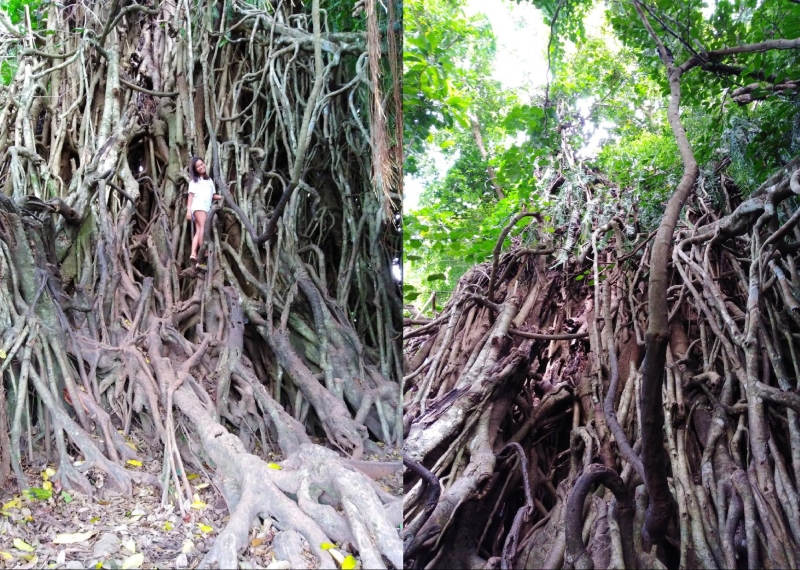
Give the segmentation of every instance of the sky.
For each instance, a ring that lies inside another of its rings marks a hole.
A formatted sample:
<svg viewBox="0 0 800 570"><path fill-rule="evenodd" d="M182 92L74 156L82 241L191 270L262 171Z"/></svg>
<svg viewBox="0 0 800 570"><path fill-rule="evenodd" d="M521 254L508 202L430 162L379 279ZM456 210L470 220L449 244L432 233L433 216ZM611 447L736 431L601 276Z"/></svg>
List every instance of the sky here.
<svg viewBox="0 0 800 570"><path fill-rule="evenodd" d="M493 78L499 81L507 89L519 89L527 87L538 87L546 84L547 66L546 51L549 38L549 27L544 24L542 13L530 3L517 4L506 0L468 0L464 12L469 16L483 14L490 22L497 41L497 49Z"/></svg>
<svg viewBox="0 0 800 570"><path fill-rule="evenodd" d="M542 13L531 4L525 3L517 4L508 0L468 0L465 7L465 13L469 16L484 14L489 21L496 38L497 46L494 71L492 77L500 82L505 89L518 89L523 100L526 90L541 87L546 83L547 71L546 49L549 38L549 27L544 24ZM406 176L404 180L404 211L408 212L417 208L423 188L422 181L414 177ZM440 175L444 175L455 159L449 160L440 153L434 150L432 156Z"/></svg>

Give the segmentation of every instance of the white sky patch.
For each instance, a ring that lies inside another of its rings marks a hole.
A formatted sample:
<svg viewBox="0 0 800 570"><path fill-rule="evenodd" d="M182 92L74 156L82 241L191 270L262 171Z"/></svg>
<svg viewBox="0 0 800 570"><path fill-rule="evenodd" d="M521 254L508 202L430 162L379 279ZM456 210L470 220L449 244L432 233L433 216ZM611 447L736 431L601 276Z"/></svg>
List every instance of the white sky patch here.
<svg viewBox="0 0 800 570"><path fill-rule="evenodd" d="M505 89L517 89L540 86L546 84L547 66L546 51L549 39L549 28L544 24L541 11L528 3L517 4L502 0L468 0L465 7L465 12L469 17L481 13L489 20L496 39L497 47L494 70L492 77L501 82Z"/></svg>
<svg viewBox="0 0 800 570"><path fill-rule="evenodd" d="M716 8L717 0L706 0L706 4L701 10L703 17L707 20L712 16Z"/></svg>
<svg viewBox="0 0 800 570"><path fill-rule="evenodd" d="M609 138L609 130L617 126L615 123L608 121L601 121L599 125L592 123L587 123L584 129L585 134L591 134L591 136L578 153L578 157L586 159L596 157L600 150L601 143Z"/></svg>

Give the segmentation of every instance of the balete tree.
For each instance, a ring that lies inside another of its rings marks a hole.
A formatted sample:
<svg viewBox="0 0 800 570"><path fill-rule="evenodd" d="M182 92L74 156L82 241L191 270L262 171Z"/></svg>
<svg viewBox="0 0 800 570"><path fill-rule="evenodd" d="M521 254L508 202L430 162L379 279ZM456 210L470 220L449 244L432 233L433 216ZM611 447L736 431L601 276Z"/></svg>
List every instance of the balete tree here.
<svg viewBox="0 0 800 570"><path fill-rule="evenodd" d="M395 463L365 462L361 455L399 446L402 435L401 405L400 288L391 271L400 256L398 224L400 152L398 58L401 29L397 3L367 0L354 7L344 3L243 0L144 2L9 2L0 17L3 52L0 133L0 415L0 482L10 478L21 490L31 486L23 466L53 463L57 485L90 494L96 490L87 474L101 472L107 489L129 494L133 484L156 485L180 514L189 514L194 492L186 472L208 469L230 508L230 519L201 563L234 569L256 516L275 519L281 528L301 534L321 568L338 568L325 543L351 542L364 567L402 566L399 502L374 481L397 468ZM198 265L188 260L193 226L185 220L189 157L204 158L222 203L211 207ZM163 450L163 469L158 477L130 466L140 456L126 438L134 430ZM277 465L263 461L269 451L282 457Z"/></svg>
<svg viewBox="0 0 800 570"><path fill-rule="evenodd" d="M795 70L800 54L800 7L789 1L720 0L707 10L701 2L630 2L607 4L605 31L588 34L583 22L593 2L536 2L552 31L549 53L553 78L527 102L512 107L490 126L498 131L486 156L461 152L458 173L472 178L460 187L492 187L491 165L504 194L490 192L467 208L409 214L407 247L423 262L443 250L445 259L470 242L478 263L463 273L453 263L445 277L452 290L446 305L433 315L409 306L404 337L405 562L409 567L530 568L722 568L793 567L800 563L800 400L798 396L800 280L797 264L800 181L800 113ZM443 203L459 202L447 175L434 188ZM481 225L492 214L504 219L490 240L480 235ZM434 143L456 138L440 130L428 138ZM419 0L457 10L461 3Z"/></svg>

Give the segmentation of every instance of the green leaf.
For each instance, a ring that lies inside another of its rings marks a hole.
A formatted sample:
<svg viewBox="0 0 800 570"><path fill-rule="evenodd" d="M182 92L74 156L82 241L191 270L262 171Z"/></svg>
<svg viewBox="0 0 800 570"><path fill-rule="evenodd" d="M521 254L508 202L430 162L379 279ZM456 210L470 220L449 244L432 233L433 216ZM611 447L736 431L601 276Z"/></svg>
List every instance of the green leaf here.
<svg viewBox="0 0 800 570"><path fill-rule="evenodd" d="M32 498L42 501L52 498L52 492L49 490L38 488L31 488L27 490L28 495Z"/></svg>
<svg viewBox="0 0 800 570"><path fill-rule="evenodd" d="M62 491L60 495L61 499L66 503L69 503L73 501L73 498L66 491Z"/></svg>
<svg viewBox="0 0 800 570"><path fill-rule="evenodd" d="M426 279L427 279L428 282L439 280L446 280L446 276L442 273L436 273L434 274L428 275Z"/></svg>

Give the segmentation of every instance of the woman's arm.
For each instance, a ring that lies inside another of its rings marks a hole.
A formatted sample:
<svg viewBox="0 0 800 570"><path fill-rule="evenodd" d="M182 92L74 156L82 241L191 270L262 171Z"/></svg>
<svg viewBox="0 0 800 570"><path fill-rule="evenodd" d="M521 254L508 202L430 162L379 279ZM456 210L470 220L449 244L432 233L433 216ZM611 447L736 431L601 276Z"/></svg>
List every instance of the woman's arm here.
<svg viewBox="0 0 800 570"><path fill-rule="evenodd" d="M194 194L189 192L188 197L187 210L186 217L187 221L192 219L191 211L191 207L193 199Z"/></svg>
<svg viewBox="0 0 800 570"><path fill-rule="evenodd" d="M222 200L223 198L223 196L217 194L213 194L212 196L212 200Z"/></svg>

